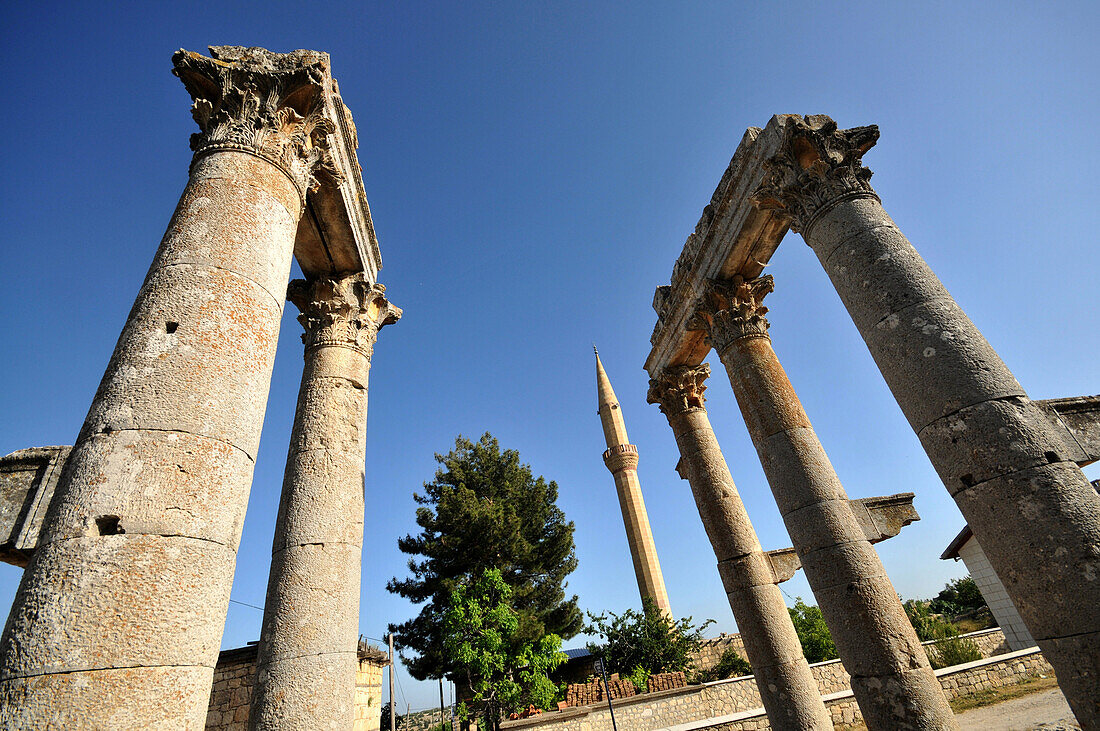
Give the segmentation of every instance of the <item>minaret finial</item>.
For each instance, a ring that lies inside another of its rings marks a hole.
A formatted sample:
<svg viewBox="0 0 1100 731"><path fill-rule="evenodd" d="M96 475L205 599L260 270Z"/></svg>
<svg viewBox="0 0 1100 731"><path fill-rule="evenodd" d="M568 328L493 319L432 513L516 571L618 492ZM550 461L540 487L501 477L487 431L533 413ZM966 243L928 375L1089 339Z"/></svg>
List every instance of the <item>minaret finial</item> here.
<svg viewBox="0 0 1100 731"><path fill-rule="evenodd" d="M593 350L595 355L598 356L598 350L594 342L593 345Z"/></svg>

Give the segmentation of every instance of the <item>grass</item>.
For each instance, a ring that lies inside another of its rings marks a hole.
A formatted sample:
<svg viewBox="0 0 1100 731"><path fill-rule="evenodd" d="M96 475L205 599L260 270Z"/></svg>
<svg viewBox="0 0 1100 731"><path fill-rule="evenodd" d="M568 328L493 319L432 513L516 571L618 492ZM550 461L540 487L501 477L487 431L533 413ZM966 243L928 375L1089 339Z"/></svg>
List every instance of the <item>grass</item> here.
<svg viewBox="0 0 1100 731"><path fill-rule="evenodd" d="M965 711L998 703L1027 695L1033 693L1058 687L1056 679L1052 676L1046 677L1033 676L1016 684L995 689L983 690L973 694L957 698L949 703L956 714Z"/></svg>
<svg viewBox="0 0 1100 731"><path fill-rule="evenodd" d="M1058 687L1056 679L1052 676L1045 677L1033 676L1013 685L987 690L983 690L973 694L960 697L950 701L951 709L957 714L966 711L1003 702L1034 693ZM842 724L835 727L836 731L867 731L867 726L861 722L853 724Z"/></svg>

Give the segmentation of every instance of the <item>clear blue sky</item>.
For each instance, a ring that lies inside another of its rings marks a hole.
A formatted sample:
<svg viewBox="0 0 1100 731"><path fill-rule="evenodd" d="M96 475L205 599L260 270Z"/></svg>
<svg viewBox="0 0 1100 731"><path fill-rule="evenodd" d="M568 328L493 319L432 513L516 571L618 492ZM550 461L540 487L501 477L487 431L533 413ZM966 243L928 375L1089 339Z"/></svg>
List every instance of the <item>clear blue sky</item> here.
<svg viewBox="0 0 1100 731"><path fill-rule="evenodd" d="M375 638L417 609L383 591L387 578L405 571L395 540L415 528L412 496L459 433L475 437L488 430L560 486L560 505L575 524L579 568L569 581L585 609L619 611L639 603L613 485L602 463L591 344L597 342L641 456L642 484L673 608L732 632L734 625L687 484L676 478L676 448L664 417L645 401L653 288L663 283L747 126L763 126L774 112L829 113L843 126L879 123L882 141L865 157L885 206L1035 399L1100 393L1097 229L1098 7L1095 3L486 3L219 3L101 4L13 3L0 12L7 115L0 192L3 284L0 454L30 446L72 443L187 176L190 99L170 72L172 51L223 43L326 50L359 129L361 163L384 259L381 280L406 317L380 335L371 380L361 632ZM897 589L905 597L928 597L966 569L937 557L963 523L888 391L820 266L799 237L790 235L771 262L777 290L769 299L774 345L851 497L914 491L922 520L879 549ZM263 604L272 533L302 360L294 308L288 306L232 598ZM790 545L720 365L708 391L711 419L765 548ZM226 623L226 648L257 638L262 613L233 603ZM404 695L414 708L435 703L434 686L415 686L402 671ZM8 606L21 572L0 565L0 605ZM792 596L812 596L801 575L783 587Z"/></svg>

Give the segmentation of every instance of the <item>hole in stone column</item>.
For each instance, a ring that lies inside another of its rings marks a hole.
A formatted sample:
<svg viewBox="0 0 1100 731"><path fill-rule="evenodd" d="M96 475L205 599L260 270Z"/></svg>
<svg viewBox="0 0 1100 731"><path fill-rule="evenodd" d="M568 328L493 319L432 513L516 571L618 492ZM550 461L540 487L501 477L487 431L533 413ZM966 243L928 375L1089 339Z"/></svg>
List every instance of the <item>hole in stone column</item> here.
<svg viewBox="0 0 1100 731"><path fill-rule="evenodd" d="M115 516L106 515L96 517L95 522L100 536L111 535L125 534L125 530L120 526L120 516Z"/></svg>
<svg viewBox="0 0 1100 731"><path fill-rule="evenodd" d="M959 477L964 486L969 487L973 486L976 483L972 475L973 474L966 474Z"/></svg>
<svg viewBox="0 0 1100 731"><path fill-rule="evenodd" d="M167 321L165 326L166 332L169 334L175 333L178 328L179 324L176 322Z"/></svg>

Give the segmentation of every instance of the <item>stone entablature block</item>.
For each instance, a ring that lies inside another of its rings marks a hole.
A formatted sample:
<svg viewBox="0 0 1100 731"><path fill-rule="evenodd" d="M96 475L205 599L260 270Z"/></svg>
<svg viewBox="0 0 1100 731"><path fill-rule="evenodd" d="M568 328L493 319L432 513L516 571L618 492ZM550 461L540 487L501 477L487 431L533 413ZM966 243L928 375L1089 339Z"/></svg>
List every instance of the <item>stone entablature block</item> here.
<svg viewBox="0 0 1100 731"><path fill-rule="evenodd" d="M25 568L37 544L42 522L70 450L71 446L52 446L19 450L0 458L0 560Z"/></svg>
<svg viewBox="0 0 1100 731"><path fill-rule="evenodd" d="M304 273L308 275L341 275L360 271L373 283L382 264L356 150L358 146L357 131L350 112L344 104L327 53L305 50L283 53L239 46L210 46L210 57L182 49L173 56L174 72L182 80L194 100L192 113L201 130L191 138L196 157L220 149L234 149L253 153L276 164L296 184L304 206L295 242L295 255Z"/></svg>

